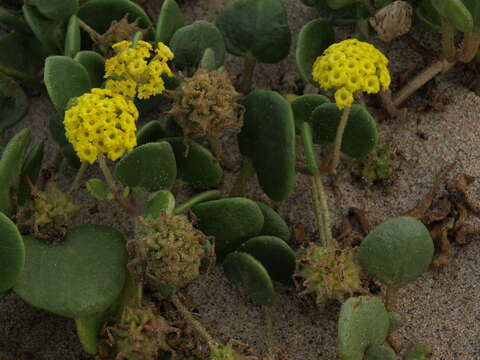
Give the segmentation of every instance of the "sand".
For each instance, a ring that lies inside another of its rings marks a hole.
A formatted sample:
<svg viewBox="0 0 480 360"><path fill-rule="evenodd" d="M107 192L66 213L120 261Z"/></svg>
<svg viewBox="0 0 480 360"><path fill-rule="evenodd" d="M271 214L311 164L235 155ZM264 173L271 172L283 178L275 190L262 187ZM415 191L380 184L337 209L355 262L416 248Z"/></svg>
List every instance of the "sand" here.
<svg viewBox="0 0 480 360"><path fill-rule="evenodd" d="M449 176L461 171L480 179L480 98L466 88L473 77L465 66L460 66L435 81L435 90L449 100L443 112L414 110L422 103L422 91L406 103L409 111L405 119L386 119L379 124L382 138L396 149L395 171L389 184L370 185L351 175L351 160L343 157L337 181L338 190L334 193L331 180L327 178L327 192L333 223L337 223L351 206L365 210L371 223L375 225L393 216L398 216L414 206L427 193L440 169L456 159L456 164ZM413 343L429 343L434 350L433 360L480 360L480 249L478 241L463 246L454 245L452 261L440 269L432 269L399 292L398 306L407 321L396 337L403 349ZM196 280L183 292L197 317L221 341L238 341L248 344L250 353L262 357L266 350L266 326L263 312L238 290L230 285L224 276L220 266ZM11 355L14 359L45 360L91 359L82 350L76 337L72 321L30 307L14 294L0 301L0 351ZM285 357L292 360L335 359L336 326L335 312L318 310L311 298L300 297L292 284L276 284L277 294L272 310L275 343ZM287 202L275 205L291 226L303 224L311 238L315 241L314 222L309 186L306 176L298 175L295 190ZM295 80L298 79L292 54L278 64L257 66L254 88L271 89L284 93L298 92ZM86 207L74 224L87 222L109 224L131 235L128 218L119 208L99 201L99 213L91 217L83 216L97 203L82 189L77 199ZM54 110L43 95L33 98L28 117L6 136L24 127L31 127L37 140L49 137L45 126ZM401 74L413 66L424 66L422 59L398 39L390 44L377 43L391 60L391 69L394 74ZM212 21L228 0L190 1L183 6L187 21L202 19ZM314 10L306 7L298 0L286 0L294 42L302 25L318 16ZM439 38L417 26L412 35L431 48L438 49ZM241 72L241 61L229 55L226 62L227 69L235 76ZM268 201L253 180L246 193L251 198ZM60 183L66 186L75 173L65 165L61 170ZM468 189L473 200L480 201L480 183L477 179ZM232 183L233 174L227 174L222 187L227 193ZM149 11L154 12L159 8L160 0L148 3ZM88 176L98 176L98 168L89 170ZM228 149L233 155L239 156L234 145ZM51 159L54 148L50 143L48 148ZM338 33L341 40L349 30ZM174 316L171 309L167 307L167 316Z"/></svg>

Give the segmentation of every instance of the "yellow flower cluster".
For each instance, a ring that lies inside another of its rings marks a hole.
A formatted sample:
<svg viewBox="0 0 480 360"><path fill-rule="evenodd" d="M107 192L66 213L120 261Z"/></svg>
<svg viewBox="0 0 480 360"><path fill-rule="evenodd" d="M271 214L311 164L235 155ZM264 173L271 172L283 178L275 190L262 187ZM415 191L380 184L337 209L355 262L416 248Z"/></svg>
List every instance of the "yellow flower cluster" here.
<svg viewBox="0 0 480 360"><path fill-rule="evenodd" d="M390 74L387 67L388 63L388 59L378 50L371 44L354 39L349 39L332 45L325 50L323 55L318 57L313 65L312 72L313 79L324 89L329 89L333 88L337 89L335 93L335 102L340 109L350 106L353 102L356 95L361 92L376 93L380 92L380 87L384 90L388 89L391 81Z"/></svg>
<svg viewBox="0 0 480 360"><path fill-rule="evenodd" d="M132 98L136 96L141 99L145 99L157 94L161 94L165 89L164 82L160 75L165 73L169 76L173 76L172 72L167 63L169 60L173 59L173 54L169 48L164 44L159 42L155 51L155 56L150 60L153 49L150 43L143 41L138 41L133 48L131 41L122 41L112 46L117 54L106 61L105 66L105 78L112 78L106 82L106 89L119 94Z"/></svg>
<svg viewBox="0 0 480 360"><path fill-rule="evenodd" d="M73 146L80 160L87 161L91 164L95 161L100 153L106 153L111 160L116 160L127 151L131 151L136 145L136 121L139 115L138 111L133 102L121 95L112 93L110 90L95 88L90 92L82 95L74 100L74 105L66 111L64 123L67 139Z"/></svg>

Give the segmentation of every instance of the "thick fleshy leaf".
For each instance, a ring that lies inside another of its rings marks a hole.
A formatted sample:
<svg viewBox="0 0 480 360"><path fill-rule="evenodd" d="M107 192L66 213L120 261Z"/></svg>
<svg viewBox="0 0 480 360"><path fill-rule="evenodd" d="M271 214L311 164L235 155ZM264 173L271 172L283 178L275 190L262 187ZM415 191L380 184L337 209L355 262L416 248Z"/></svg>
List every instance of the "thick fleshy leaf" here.
<svg viewBox="0 0 480 360"><path fill-rule="evenodd" d="M25 251L22 237L16 226L4 213L0 212L0 262L3 266L0 266L0 294L12 288L17 281L23 269L25 261Z"/></svg>
<svg viewBox="0 0 480 360"><path fill-rule="evenodd" d="M198 222L196 226L207 235L215 237L215 250L218 258L222 260L228 252L234 251L237 247L250 238L258 235L263 227L264 219L260 208L251 200L244 198L230 198L218 200L208 201L195 205L192 209L197 218Z"/></svg>
<svg viewBox="0 0 480 360"><path fill-rule="evenodd" d="M416 344L408 349L405 354L404 359L405 360L431 360L430 354L431 356L432 351L429 345L423 344Z"/></svg>
<svg viewBox="0 0 480 360"><path fill-rule="evenodd" d="M65 134L65 130L63 124L63 117L55 113L49 120L49 131L53 139L57 144L71 167L78 169L80 167L81 163L73 148L72 144L67 141Z"/></svg>
<svg viewBox="0 0 480 360"><path fill-rule="evenodd" d="M44 17L34 6L24 5L22 9L25 19L35 35L40 41L50 54L58 54L62 52L64 41L64 30L61 23L55 21Z"/></svg>
<svg viewBox="0 0 480 360"><path fill-rule="evenodd" d="M193 140L187 140L182 137L177 137L175 138L166 138L161 140L169 142L172 147L175 154L177 169L177 177L187 183L197 188L207 188L217 186L220 182L224 172L211 152ZM188 150L185 144L186 142L188 145Z"/></svg>
<svg viewBox="0 0 480 360"><path fill-rule="evenodd" d="M210 71L216 70L217 68L216 62L215 59L215 53L213 49L211 48L207 48L204 52L200 64L206 69Z"/></svg>
<svg viewBox="0 0 480 360"><path fill-rule="evenodd" d="M243 243L237 250L251 255L259 261L265 268L273 280L286 280L291 278L295 269L296 260L295 259L295 254L292 249L288 246L284 240L274 236L257 236Z"/></svg>
<svg viewBox="0 0 480 360"><path fill-rule="evenodd" d="M42 15L53 20L65 20L76 13L78 9L78 0L32 0L28 2L35 6Z"/></svg>
<svg viewBox="0 0 480 360"><path fill-rule="evenodd" d="M295 57L297 68L304 82L313 83L312 74L312 67L317 57L321 56L326 48L332 44L335 40L335 36L332 25L327 21L323 19L318 19L310 22L303 26L298 36L298 39Z"/></svg>
<svg viewBox="0 0 480 360"><path fill-rule="evenodd" d="M27 34L32 34L31 30L27 23L20 17L4 8L0 6L0 24L4 25L12 30L20 32Z"/></svg>
<svg viewBox="0 0 480 360"><path fill-rule="evenodd" d="M45 65L44 76L45 84L50 98L58 113L63 116L68 103L71 98L77 97L87 92L91 89L91 84L89 76L86 69L80 63L69 57L65 56L51 56L46 59Z"/></svg>
<svg viewBox="0 0 480 360"><path fill-rule="evenodd" d="M174 183L176 179L177 173L175 157L171 145L167 142L164 141L156 143L149 143L136 148L131 152L124 156L121 160L117 162L115 169L115 175L120 182L124 185L132 188L137 187L143 188L147 191L152 192L160 190L169 189Z"/></svg>
<svg viewBox="0 0 480 360"><path fill-rule="evenodd" d="M157 141L162 138L166 136L165 132L162 126L159 121L153 120L144 125L138 130L136 135L137 141L138 146L148 143Z"/></svg>
<svg viewBox="0 0 480 360"><path fill-rule="evenodd" d="M238 138L240 150L243 155L251 159L257 175L259 183L263 190L272 200L283 201L287 199L293 188L295 177L295 126L291 106L282 96L275 92L264 90L255 90L239 102L245 107L244 124Z"/></svg>
<svg viewBox="0 0 480 360"><path fill-rule="evenodd" d="M14 125L26 115L29 105L28 98L20 85L11 78L0 72L0 132L1 132Z"/></svg>
<svg viewBox="0 0 480 360"><path fill-rule="evenodd" d="M171 214L175 207L175 199L174 195L170 192L165 190L162 190L152 195L148 201L147 201L145 209L143 214L145 217L149 217L153 219L157 219L163 211L164 213Z"/></svg>
<svg viewBox="0 0 480 360"><path fill-rule="evenodd" d="M67 30L65 38L65 55L67 56L74 57L80 50L81 44L81 40L80 27L78 22L78 18L74 15L72 15L69 21L67 26Z"/></svg>
<svg viewBox="0 0 480 360"><path fill-rule="evenodd" d="M42 165L44 153L44 148L45 142L43 141L34 146L26 157L25 161L22 168L21 177L17 194L18 204L23 205L30 196L31 192L30 184L35 185L39 176Z"/></svg>
<svg viewBox="0 0 480 360"><path fill-rule="evenodd" d="M462 0L437 0L432 2L432 4L439 13L442 16L447 19L449 23L461 32L468 32L472 31L473 27L473 19L472 15Z"/></svg>
<svg viewBox="0 0 480 360"><path fill-rule="evenodd" d="M26 261L24 270L14 289L17 294L29 304L62 316L71 317L84 317L105 311L117 298L123 289L125 278L127 258L124 238L121 233L109 227L97 225L83 225L69 231L66 236L64 242L56 245L51 245L32 237L25 237Z"/></svg>
<svg viewBox="0 0 480 360"><path fill-rule="evenodd" d="M345 360L363 360L365 352L369 346L376 345L382 345L385 341L387 337L389 328L389 317L384 305L380 299L372 296L362 296L350 298L342 305L338 322L338 346L337 348L340 359Z"/></svg>
<svg viewBox="0 0 480 360"><path fill-rule="evenodd" d="M223 8L222 12L218 16L216 20L216 24L223 34L225 38L227 50L231 53L238 56L256 58L258 61L266 63L277 63L288 55L291 42L291 34L287 19L287 14L281 0L235 0Z"/></svg>
<svg viewBox="0 0 480 360"><path fill-rule="evenodd" d="M105 60L102 55L94 51L85 50L77 52L75 56L75 60L79 62L86 70L89 76L92 88L96 88L100 87L104 81L104 72Z"/></svg>
<svg viewBox="0 0 480 360"><path fill-rule="evenodd" d="M0 51L0 71L10 76L31 82L35 81L36 76L43 66L46 53L40 41L36 37L20 33L13 32L0 38L0 47L3 51Z"/></svg>
<svg viewBox="0 0 480 360"><path fill-rule="evenodd" d="M184 21L183 16L179 7L175 0L165 0L163 3L158 16L157 24L155 32L155 42L162 42L168 44L171 38L176 31L180 28L184 26Z"/></svg>
<svg viewBox="0 0 480 360"><path fill-rule="evenodd" d="M14 205L11 198L11 193L12 189L18 189L20 181L20 176L25 155L31 139L31 134L28 129L24 129L15 135L9 142L6 147L0 160L0 211L9 216L11 215L14 209Z"/></svg>
<svg viewBox="0 0 480 360"><path fill-rule="evenodd" d="M326 20L333 25L338 26L342 26L355 24L357 17L357 7L355 4L348 6L346 6L341 9L333 9L327 5L326 0L313 0L315 6L322 19Z"/></svg>
<svg viewBox="0 0 480 360"><path fill-rule="evenodd" d="M433 4L432 0L422 0L416 9L416 14L422 23L434 30L434 31L441 32L442 27L441 26L441 16L435 8Z"/></svg>
<svg viewBox="0 0 480 360"><path fill-rule="evenodd" d="M311 115L316 108L321 105L325 103L329 103L330 101L327 97L322 95L316 94L306 94L295 98L291 103L291 105L295 122L295 130L297 135L301 134L303 122L310 122Z"/></svg>
<svg viewBox="0 0 480 360"><path fill-rule="evenodd" d="M411 282L426 271L432 260L434 249L433 242L428 230L421 222L413 218L404 216L391 219L386 221L378 226L365 237L360 246L359 255L359 259L362 266L366 272L386 285L390 285L401 287Z"/></svg>
<svg viewBox="0 0 480 360"><path fill-rule="evenodd" d="M263 265L251 255L243 252L233 252L227 256L223 265L225 274L231 282L242 287L253 301L258 305L264 305L268 306L272 304L275 293L271 279Z"/></svg>
<svg viewBox="0 0 480 360"><path fill-rule="evenodd" d="M375 345L368 348L364 359L367 360L396 360L397 358L395 351L390 347L386 345Z"/></svg>
<svg viewBox="0 0 480 360"><path fill-rule="evenodd" d="M378 133L375 120L363 106L355 104L352 106L344 133L342 141L341 151L352 157L359 158L364 157L378 145ZM315 109L311 116L311 122L313 133L313 139L315 143L330 143L335 141L337 129L343 112L333 103L325 103Z"/></svg>
<svg viewBox="0 0 480 360"><path fill-rule="evenodd" d="M351 5L355 4L357 0L326 0L328 6L332 9L337 10L345 7Z"/></svg>
<svg viewBox="0 0 480 360"><path fill-rule="evenodd" d="M113 200L114 196L110 191L107 184L103 181L97 178L91 178L85 183L87 190L95 199L100 200Z"/></svg>
<svg viewBox="0 0 480 360"><path fill-rule="evenodd" d="M463 3L469 11L472 16L473 20L473 29L472 31L476 32L480 32L480 2L476 0L462 0Z"/></svg>
<svg viewBox="0 0 480 360"><path fill-rule="evenodd" d="M196 69L198 66L206 49L211 48L215 53L215 63L218 68L223 63L225 52L225 43L222 35L218 28L214 25L205 21L200 20L179 29L173 34L169 45L172 51L175 55L173 61L176 67L181 70L188 69Z"/></svg>
<svg viewBox="0 0 480 360"><path fill-rule="evenodd" d="M269 235L274 236L280 238L287 243L290 242L291 237L291 233L288 226L280 215L273 209L267 205L261 202L256 202L262 212L264 219L264 225L259 235Z"/></svg>

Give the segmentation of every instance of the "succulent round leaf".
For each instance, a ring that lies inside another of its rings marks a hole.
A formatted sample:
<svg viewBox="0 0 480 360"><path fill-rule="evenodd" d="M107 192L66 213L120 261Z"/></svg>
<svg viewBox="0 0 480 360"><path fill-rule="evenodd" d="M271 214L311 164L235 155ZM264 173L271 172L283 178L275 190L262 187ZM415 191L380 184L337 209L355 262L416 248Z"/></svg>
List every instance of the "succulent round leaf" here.
<svg viewBox="0 0 480 360"><path fill-rule="evenodd" d="M11 78L0 72L0 132L1 132L14 125L26 115L29 105L28 98L20 85Z"/></svg>
<svg viewBox="0 0 480 360"><path fill-rule="evenodd" d="M475 0L462 0L464 4L469 11L472 16L473 20L473 29L472 31L476 32L480 32L480 2L479 2Z"/></svg>
<svg viewBox="0 0 480 360"><path fill-rule="evenodd" d="M23 19L19 17L14 13L0 6L0 23L8 28L8 29L26 34L32 34L31 30L27 23Z"/></svg>
<svg viewBox="0 0 480 360"><path fill-rule="evenodd" d="M136 148L131 152L124 156L121 160L117 162L115 169L115 175L122 184L131 188L140 187L150 192L166 189L169 189L174 183L176 179L177 173L175 157L171 145L167 142L163 141L156 143L148 143Z"/></svg>
<svg viewBox="0 0 480 360"><path fill-rule="evenodd" d="M364 360L396 360L397 358L395 351L390 347L386 345L376 345L368 347Z"/></svg>
<svg viewBox="0 0 480 360"><path fill-rule="evenodd" d="M419 276L427 269L432 260L434 249L433 242L428 230L421 222L413 218L404 216L391 219L379 225L365 237L360 246L359 255L359 259L362 266L369 274L385 284L401 287L416 279Z"/></svg>
<svg viewBox="0 0 480 360"><path fill-rule="evenodd" d="M102 83L104 82L104 78L105 60L102 55L94 51L86 50L82 51L78 51L76 54L74 59L83 65L89 76L92 88L97 88L101 87Z"/></svg>
<svg viewBox="0 0 480 360"><path fill-rule="evenodd" d="M65 38L65 55L70 57L74 57L80 50L81 44L81 38L80 27L78 22L78 18L73 14L70 18L67 26L67 30Z"/></svg>
<svg viewBox="0 0 480 360"><path fill-rule="evenodd" d="M174 33L170 41L169 46L175 55L173 61L176 67L181 70L188 69L196 69L200 63L204 53L207 48L211 48L215 53L215 64L217 68L223 63L225 52L225 42L221 33L215 25L205 21L200 20L179 29Z"/></svg>
<svg viewBox="0 0 480 360"><path fill-rule="evenodd" d="M437 0L432 2L432 4L439 13L442 16L447 19L448 22L460 31L465 33L470 32L473 28L473 19L472 15L462 0Z"/></svg>
<svg viewBox="0 0 480 360"><path fill-rule="evenodd" d="M223 8L222 12L217 16L216 23L225 38L227 51L237 56L248 57L252 57L263 63L277 63L288 55L291 42L291 34L287 19L287 14L281 0L235 0Z"/></svg>
<svg viewBox="0 0 480 360"><path fill-rule="evenodd" d="M65 56L50 56L45 60L44 80L50 98L58 113L63 116L67 108L68 101L72 98L77 97L87 92L91 89L91 84L89 76L86 69L80 63L69 57Z"/></svg>
<svg viewBox="0 0 480 360"><path fill-rule="evenodd" d="M375 120L363 106L355 104L352 106L344 133L342 141L341 151L352 157L357 158L365 157L372 150L378 145L378 133ZM330 143L335 141L337 129L343 112L333 103L325 103L314 110L311 116L311 122L313 133L313 139L315 143Z"/></svg>
<svg viewBox="0 0 480 360"><path fill-rule="evenodd" d="M0 162L0 211L9 216L11 215L14 209L14 205L11 196L11 189L18 189L20 182L20 177L23 164L23 160L27 151L31 138L31 134L28 129L24 129L15 135L8 143L3 152Z"/></svg>
<svg viewBox="0 0 480 360"><path fill-rule="evenodd" d="M54 21L43 17L37 9L33 6L27 5L23 5L22 10L25 19L35 35L40 41L49 53L56 54L60 53L63 48L64 38L64 30L60 23Z"/></svg>
<svg viewBox="0 0 480 360"><path fill-rule="evenodd" d="M329 99L325 96L317 94L305 94L294 99L291 103L291 105L295 122L295 130L297 135L300 135L302 130L302 126L304 122L310 122L311 116L314 110L319 106L325 103L330 103Z"/></svg>
<svg viewBox="0 0 480 360"><path fill-rule="evenodd" d="M223 175L223 170L209 150L192 140L187 140L182 137L166 138L161 140L167 141L171 145L174 152L177 166L177 177L196 188L208 188L218 186ZM189 144L187 149L185 143Z"/></svg>
<svg viewBox="0 0 480 360"><path fill-rule="evenodd" d="M277 237L283 240L284 242L289 243L291 238L291 233L288 226L280 215L273 209L267 205L261 202L256 202L262 213L264 217L264 225L259 235L268 235Z"/></svg>
<svg viewBox="0 0 480 360"><path fill-rule="evenodd" d="M252 92L239 102L245 107L244 124L238 138L239 145L241 153L250 159L256 172L259 183L263 190L272 200L283 201L287 199L293 188L295 177L295 128L292 110L287 100L274 91L258 90Z"/></svg>
<svg viewBox="0 0 480 360"><path fill-rule="evenodd" d="M329 22L333 25L338 26L343 26L348 25L355 24L357 20L358 13L356 4L346 6L341 9L334 9L329 6L325 0L313 0L315 7L323 19Z"/></svg>
<svg viewBox="0 0 480 360"><path fill-rule="evenodd" d="M72 167L76 169L80 168L81 163L71 143L66 139L64 126L63 123L63 116L61 116L57 113L50 117L49 124L49 131L52 138L57 144L63 154L67 160L68 164Z"/></svg>
<svg viewBox="0 0 480 360"><path fill-rule="evenodd" d="M183 16L179 7L175 0L165 0L161 6L157 22L155 33L155 42L162 42L168 44L171 38L176 31L180 28L184 26L184 21Z"/></svg>
<svg viewBox="0 0 480 360"><path fill-rule="evenodd" d="M0 71L10 76L24 80L30 81L34 81L37 74L43 66L46 53L40 41L33 36L23 34L21 33L13 32L4 36L0 37L0 47L3 51L0 51Z"/></svg>
<svg viewBox="0 0 480 360"><path fill-rule="evenodd" d="M422 23L429 27L433 30L437 32L442 32L442 27L441 23L442 21L440 15L436 9L433 4L433 0L422 0L416 9L416 14Z"/></svg>
<svg viewBox="0 0 480 360"><path fill-rule="evenodd" d="M356 0L326 0L328 6L332 9L337 10L356 3Z"/></svg>
<svg viewBox="0 0 480 360"><path fill-rule="evenodd" d="M136 135L137 141L137 146L152 142L155 142L162 138L166 135L164 130L159 121L153 120L144 125L138 130Z"/></svg>
<svg viewBox="0 0 480 360"><path fill-rule="evenodd" d="M385 341L387 337L389 328L389 317L384 305L378 298L371 296L351 297L342 305L338 322L338 346L337 348L339 357L343 360L360 360L364 359L364 354L368 347L376 345L382 345Z"/></svg>
<svg viewBox="0 0 480 360"><path fill-rule="evenodd" d="M24 237L26 253L26 261L24 269L14 289L17 294L29 304L62 316L71 317L85 317L104 311L112 304L122 291L125 279L127 257L124 239L121 233L109 227L97 225L83 225L69 231L61 244L51 245L32 237Z"/></svg>
<svg viewBox="0 0 480 360"><path fill-rule="evenodd" d="M164 212L170 215L173 211L175 207L175 199L174 195L170 192L165 190L161 190L151 196L146 204L144 212L144 216L153 219L157 219L163 211Z"/></svg>
<svg viewBox="0 0 480 360"><path fill-rule="evenodd" d="M265 268L270 276L274 280L287 280L291 278L295 269L296 260L295 259L295 254L291 248L280 238L273 236L257 236L243 243L238 249L238 251L247 253L251 255L261 263Z"/></svg>
<svg viewBox="0 0 480 360"><path fill-rule="evenodd" d="M333 28L330 23L323 19L316 19L304 25L299 33L295 56L297 68L304 82L313 83L312 72L312 67L317 57L321 56L327 47L334 43L335 39Z"/></svg>
<svg viewBox="0 0 480 360"><path fill-rule="evenodd" d="M114 195L110 192L110 190L108 186L104 181L97 178L92 178L85 182L86 187L88 191L95 199L100 200L112 200L114 199Z"/></svg>
<svg viewBox="0 0 480 360"><path fill-rule="evenodd" d="M59 21L64 20L68 18L76 13L78 9L78 0L33 0L28 2L35 6L42 15L50 19Z"/></svg>
<svg viewBox="0 0 480 360"><path fill-rule="evenodd" d="M425 344L416 344L408 349L406 353L405 352L404 360L431 360L430 356L432 352L430 346Z"/></svg>
<svg viewBox="0 0 480 360"><path fill-rule="evenodd" d="M0 212L0 262L2 265L0 268L0 294L8 290L14 286L18 279L23 269L25 261L25 251L22 237L16 226L4 213Z"/></svg>
<svg viewBox="0 0 480 360"><path fill-rule="evenodd" d="M258 235L263 227L264 219L261 211L254 201L244 198L229 198L203 202L192 207L192 210L197 218L198 223L195 225L206 235L215 237L215 250L218 258L222 260L228 252L234 251L237 247L250 238Z"/></svg>
<svg viewBox="0 0 480 360"><path fill-rule="evenodd" d="M268 306L272 304L275 293L271 279L267 271L261 263L252 256L246 253L235 251L227 256L223 265L225 274L231 282L244 288L249 297L258 305L264 305Z"/></svg>
<svg viewBox="0 0 480 360"><path fill-rule="evenodd" d="M77 335L80 342L83 348L88 354L92 355L96 355L98 350L98 336L103 325L105 320L103 312L99 315L95 314L88 316L75 318L75 322Z"/></svg>
<svg viewBox="0 0 480 360"><path fill-rule="evenodd" d="M390 327L389 330L390 333L401 328L404 324L404 320L400 313L394 312L389 312Z"/></svg>

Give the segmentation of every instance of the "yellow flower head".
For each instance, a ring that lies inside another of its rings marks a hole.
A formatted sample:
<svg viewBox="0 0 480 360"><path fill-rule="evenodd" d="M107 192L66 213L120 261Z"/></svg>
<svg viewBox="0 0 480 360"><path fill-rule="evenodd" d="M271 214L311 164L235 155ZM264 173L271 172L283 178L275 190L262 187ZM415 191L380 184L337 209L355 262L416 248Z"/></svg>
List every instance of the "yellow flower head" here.
<svg viewBox="0 0 480 360"><path fill-rule="evenodd" d="M148 98L155 95L161 94L165 89L164 82L161 76L164 72L167 76L173 76L172 72L167 63L168 61L173 59L173 54L169 48L161 42L157 44L157 48L153 49L150 43L143 41L138 41L133 48L131 41L122 41L112 46L117 54L105 62L105 78L109 78L106 84L106 88L116 93L132 98L136 96L141 99Z"/></svg>
<svg viewBox="0 0 480 360"><path fill-rule="evenodd" d="M377 93L381 90L388 90L391 81L390 74L387 67L388 63L388 59L378 50L371 44L354 39L349 39L332 45L325 50L323 55L318 57L313 65L312 72L313 79L324 89L336 88L335 99L337 106L341 109L350 106L353 102L355 96L361 92L373 93Z"/></svg>
<svg viewBox="0 0 480 360"><path fill-rule="evenodd" d="M66 111L64 123L67 139L73 146L80 160L94 163L100 153L106 153L111 160L116 160L126 151L131 151L136 145L136 127L135 123L139 115L138 111L131 100L108 89L95 88L74 100L74 105Z"/></svg>

